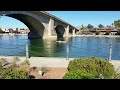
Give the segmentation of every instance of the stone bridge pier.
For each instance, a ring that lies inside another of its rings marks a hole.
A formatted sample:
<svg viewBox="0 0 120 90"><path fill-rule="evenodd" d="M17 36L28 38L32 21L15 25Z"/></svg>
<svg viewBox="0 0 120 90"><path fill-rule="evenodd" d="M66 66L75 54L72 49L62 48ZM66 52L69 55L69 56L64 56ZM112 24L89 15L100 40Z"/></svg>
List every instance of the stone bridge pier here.
<svg viewBox="0 0 120 90"><path fill-rule="evenodd" d="M28 27L30 31L28 35L28 38L31 39L38 39L47 38L51 37L53 33L55 33L58 39L62 39L64 37L71 36L69 35L74 36L75 34L75 33L78 29L74 26L64 21L59 18L48 13L43 11L0 11L0 16L4 16L3 15L14 18L22 22ZM71 33L70 31L71 29ZM72 34L69 34L70 33Z"/></svg>

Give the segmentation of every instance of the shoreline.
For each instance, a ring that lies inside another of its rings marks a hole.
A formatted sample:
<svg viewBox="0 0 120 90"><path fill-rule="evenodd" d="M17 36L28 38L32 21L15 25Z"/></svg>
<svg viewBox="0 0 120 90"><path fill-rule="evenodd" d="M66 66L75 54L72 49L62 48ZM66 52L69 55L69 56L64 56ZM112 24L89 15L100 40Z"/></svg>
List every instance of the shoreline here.
<svg viewBox="0 0 120 90"><path fill-rule="evenodd" d="M120 34L119 36L113 35L69 35L66 37L115 37L120 38ZM0 35L5 36L10 36L21 35L22 36L23 35L28 36L28 34L7 34L9 33L5 34L1 34L0 32ZM58 36L50 36L49 38L56 38ZM42 39L47 38L49 37L42 37L44 38ZM65 36L64 35L64 37L65 37Z"/></svg>
<svg viewBox="0 0 120 90"><path fill-rule="evenodd" d="M68 65L70 61L75 59L77 58L69 58L69 60L66 60L66 58L52 57L31 57L28 59L31 64L30 66L32 67L36 66L37 67L44 67L42 66L49 67L53 67L64 68L68 68ZM15 57L17 57L22 61L23 61L27 58L24 56L0 56L0 60L2 58L6 58L7 60L11 60ZM113 64L116 69L120 67L120 60L110 60L112 61L108 61Z"/></svg>
<svg viewBox="0 0 120 90"><path fill-rule="evenodd" d="M120 38L120 36L107 35L76 35L72 36L74 35L70 35L66 37L64 35L64 38L73 37L103 37L116 38ZM57 36L51 36L48 38L57 38ZM44 37L46 38L42 38L45 39L49 37Z"/></svg>
<svg viewBox="0 0 120 90"><path fill-rule="evenodd" d="M78 36L85 37L120 37L120 36L108 35L76 35L73 37L80 37Z"/></svg>
<svg viewBox="0 0 120 90"><path fill-rule="evenodd" d="M0 34L0 35L5 36L10 36L21 35L26 35L27 37L27 34L9 34L5 33L7 34Z"/></svg>

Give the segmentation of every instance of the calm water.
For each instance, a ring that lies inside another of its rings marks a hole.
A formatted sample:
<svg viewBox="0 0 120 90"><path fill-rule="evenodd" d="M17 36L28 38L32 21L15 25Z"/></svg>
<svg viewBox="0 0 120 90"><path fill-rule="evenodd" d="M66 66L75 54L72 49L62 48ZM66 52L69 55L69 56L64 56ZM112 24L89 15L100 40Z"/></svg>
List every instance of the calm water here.
<svg viewBox="0 0 120 90"><path fill-rule="evenodd" d="M68 50L69 51L68 53L68 57L72 58L76 58L90 56L97 56L106 59L108 59L109 55L109 47L110 41L112 44L112 59L115 60L120 60L120 38L114 38L96 37L82 37L66 38L64 39L68 42L66 43L58 43L56 42L56 38L52 39L46 39L42 40L38 39L30 40L27 39L27 36L0 36L0 55L3 56L25 56L26 45L26 41L28 41L29 55L32 56L36 56L57 57L66 57L67 55L66 51ZM67 48L68 45L68 49Z"/></svg>

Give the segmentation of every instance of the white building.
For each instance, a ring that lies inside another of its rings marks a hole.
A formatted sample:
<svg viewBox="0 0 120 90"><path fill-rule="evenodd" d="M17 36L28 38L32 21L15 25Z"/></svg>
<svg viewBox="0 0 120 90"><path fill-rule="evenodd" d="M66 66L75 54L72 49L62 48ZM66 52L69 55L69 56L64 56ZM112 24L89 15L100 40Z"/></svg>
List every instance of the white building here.
<svg viewBox="0 0 120 90"><path fill-rule="evenodd" d="M19 32L19 29L17 28L1 28L4 32L9 33L11 29L12 30L14 31L18 30Z"/></svg>

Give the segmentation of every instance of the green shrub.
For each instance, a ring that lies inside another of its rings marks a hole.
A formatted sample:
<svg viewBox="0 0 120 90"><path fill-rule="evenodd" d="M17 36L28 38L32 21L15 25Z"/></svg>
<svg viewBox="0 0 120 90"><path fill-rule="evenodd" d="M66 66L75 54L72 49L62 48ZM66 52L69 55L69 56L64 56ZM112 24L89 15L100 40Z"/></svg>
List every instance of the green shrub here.
<svg viewBox="0 0 120 90"><path fill-rule="evenodd" d="M0 27L0 33L5 33L5 31L3 31Z"/></svg>
<svg viewBox="0 0 120 90"><path fill-rule="evenodd" d="M120 35L120 30L118 28L117 35Z"/></svg>
<svg viewBox="0 0 120 90"><path fill-rule="evenodd" d="M94 74L88 73L90 72L77 70L75 71L71 71L66 74L65 75L63 78L64 79L96 79L97 78Z"/></svg>
<svg viewBox="0 0 120 90"><path fill-rule="evenodd" d="M30 65L30 64L29 60L25 59L23 63L23 65Z"/></svg>
<svg viewBox="0 0 120 90"><path fill-rule="evenodd" d="M1 61L0 63L0 69L2 66Z"/></svg>
<svg viewBox="0 0 120 90"><path fill-rule="evenodd" d="M1 65L3 65L8 62L6 60L5 58L1 58L0 61Z"/></svg>
<svg viewBox="0 0 120 90"><path fill-rule="evenodd" d="M70 62L68 66L68 70L71 71L77 71L75 70L85 71L89 73L93 73L91 74L95 75L99 77L101 73L102 74L104 78L109 78L115 73L115 69L112 64L105 60L97 57L90 57L86 58L78 59L71 61Z"/></svg>
<svg viewBox="0 0 120 90"><path fill-rule="evenodd" d="M105 35L109 35L110 33L110 31L106 31Z"/></svg>
<svg viewBox="0 0 120 90"><path fill-rule="evenodd" d="M17 62L18 61L19 61L21 60L17 57L13 57L13 60Z"/></svg>
<svg viewBox="0 0 120 90"><path fill-rule="evenodd" d="M18 71L11 68L7 69L4 69L0 68L0 79L29 79L29 76L27 72L25 71Z"/></svg>
<svg viewBox="0 0 120 90"><path fill-rule="evenodd" d="M17 57L13 57L13 59L12 64L16 65L17 62L21 60Z"/></svg>
<svg viewBox="0 0 120 90"><path fill-rule="evenodd" d="M100 31L98 30L96 30L95 34L98 35L100 34Z"/></svg>
<svg viewBox="0 0 120 90"><path fill-rule="evenodd" d="M116 74L115 72L112 77L109 79L120 79L120 67L117 67L115 70Z"/></svg>
<svg viewBox="0 0 120 90"><path fill-rule="evenodd" d="M36 68L39 70L40 70L44 73L45 73L49 70L46 69L48 68L44 66Z"/></svg>
<svg viewBox="0 0 120 90"><path fill-rule="evenodd" d="M21 60L17 57L13 57L12 65L13 63L14 65L19 61Z"/></svg>

